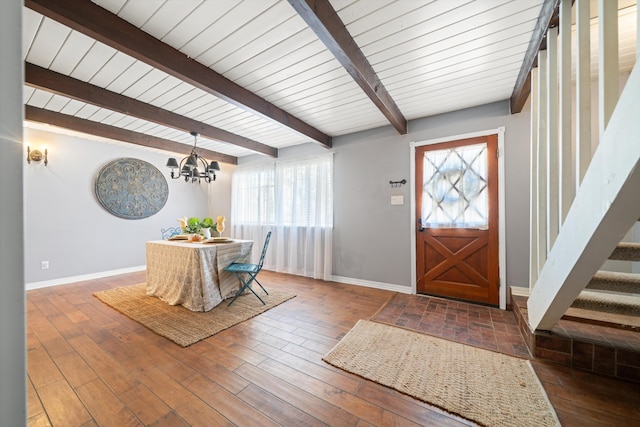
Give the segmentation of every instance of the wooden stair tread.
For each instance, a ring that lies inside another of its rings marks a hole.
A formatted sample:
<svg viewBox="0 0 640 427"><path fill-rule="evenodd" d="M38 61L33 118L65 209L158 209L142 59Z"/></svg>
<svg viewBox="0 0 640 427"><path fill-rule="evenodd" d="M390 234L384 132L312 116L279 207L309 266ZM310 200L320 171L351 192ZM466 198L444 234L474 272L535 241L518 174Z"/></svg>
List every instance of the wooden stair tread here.
<svg viewBox="0 0 640 427"><path fill-rule="evenodd" d="M602 326L635 331L640 332L640 317L612 313L602 312L579 308L570 307L562 318L567 320L593 324Z"/></svg>

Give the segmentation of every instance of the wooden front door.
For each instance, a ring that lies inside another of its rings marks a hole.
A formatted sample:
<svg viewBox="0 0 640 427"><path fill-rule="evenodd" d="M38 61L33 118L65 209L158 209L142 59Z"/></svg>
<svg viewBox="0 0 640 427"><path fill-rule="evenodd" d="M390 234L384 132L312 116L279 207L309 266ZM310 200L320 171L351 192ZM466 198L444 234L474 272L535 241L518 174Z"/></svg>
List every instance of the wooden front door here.
<svg viewBox="0 0 640 427"><path fill-rule="evenodd" d="M497 175L497 134L475 138L417 147L415 153L416 177L416 262L417 292L421 293L495 305L499 303L498 214Z"/></svg>

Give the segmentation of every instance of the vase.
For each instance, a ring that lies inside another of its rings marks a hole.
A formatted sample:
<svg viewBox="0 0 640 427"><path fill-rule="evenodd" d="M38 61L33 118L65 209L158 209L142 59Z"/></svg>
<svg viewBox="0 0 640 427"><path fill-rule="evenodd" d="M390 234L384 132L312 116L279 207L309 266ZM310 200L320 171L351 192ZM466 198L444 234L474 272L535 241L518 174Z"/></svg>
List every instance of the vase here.
<svg viewBox="0 0 640 427"><path fill-rule="evenodd" d="M202 230L204 238L207 239L211 238L211 229L209 228L203 228Z"/></svg>

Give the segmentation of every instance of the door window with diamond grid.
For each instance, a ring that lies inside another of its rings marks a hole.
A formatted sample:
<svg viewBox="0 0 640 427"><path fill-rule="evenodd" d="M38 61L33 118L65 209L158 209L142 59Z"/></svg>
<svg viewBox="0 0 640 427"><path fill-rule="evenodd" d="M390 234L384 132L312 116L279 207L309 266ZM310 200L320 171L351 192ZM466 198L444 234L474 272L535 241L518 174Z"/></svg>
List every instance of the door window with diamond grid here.
<svg viewBox="0 0 640 427"><path fill-rule="evenodd" d="M485 143L425 152L423 159L423 172L422 223L423 227L478 228L488 228L487 147Z"/></svg>

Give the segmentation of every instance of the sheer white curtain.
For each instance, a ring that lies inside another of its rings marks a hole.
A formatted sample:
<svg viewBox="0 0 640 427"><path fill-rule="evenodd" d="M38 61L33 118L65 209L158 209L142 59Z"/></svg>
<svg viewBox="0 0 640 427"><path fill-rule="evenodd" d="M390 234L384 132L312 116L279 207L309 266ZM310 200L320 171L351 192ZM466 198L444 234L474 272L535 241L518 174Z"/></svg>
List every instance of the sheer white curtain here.
<svg viewBox="0 0 640 427"><path fill-rule="evenodd" d="M333 184L333 153L308 158L282 161L265 164L241 166L235 170L232 180L232 232L234 237L255 240L254 261L259 257L261 246L268 231L272 230L272 236L264 267L271 270L322 279L329 279L332 273Z"/></svg>

